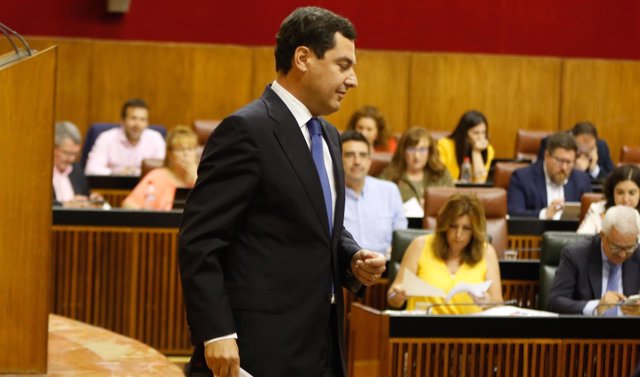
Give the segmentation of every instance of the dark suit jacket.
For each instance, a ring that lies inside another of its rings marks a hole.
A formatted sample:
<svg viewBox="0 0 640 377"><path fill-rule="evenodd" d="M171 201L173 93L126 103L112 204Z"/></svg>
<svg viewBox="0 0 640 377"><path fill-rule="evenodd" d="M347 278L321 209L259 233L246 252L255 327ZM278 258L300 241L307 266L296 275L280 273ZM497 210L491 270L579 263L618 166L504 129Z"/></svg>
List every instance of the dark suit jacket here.
<svg viewBox="0 0 640 377"><path fill-rule="evenodd" d="M598 299L602 296L602 271L601 240L598 235L589 240L578 242L563 249L559 265L555 275L549 298L549 310L565 314L580 314L589 300ZM624 295L628 296L637 294L640 287L640 248L637 248L632 257L625 261L622 266L622 282Z"/></svg>
<svg viewBox="0 0 640 377"><path fill-rule="evenodd" d="M515 216L538 217L540 211L547 206L547 199L546 184L543 166L544 161L541 160L530 166L515 170L512 175L508 189L508 209L509 215ZM574 169L570 175L567 183L564 187L564 191L565 201L580 201L583 193L591 191L591 181L586 173Z"/></svg>
<svg viewBox="0 0 640 377"><path fill-rule="evenodd" d="M68 175L75 194L78 195L83 195L89 197L90 193L88 182L80 165L76 163L72 165L72 172ZM53 190L54 198L53 205L63 205L55 197L55 193Z"/></svg>
<svg viewBox="0 0 640 377"><path fill-rule="evenodd" d="M241 366L255 376L312 376L320 371L324 364L331 310L337 310L337 325L333 328L334 338L342 340L343 330L342 286L355 281L348 271L352 257L360 248L343 226L345 184L339 135L336 129L322 120L323 135L330 149L334 170L337 195L333 228L330 234L320 181L309 149L294 117L275 93L268 87L262 97L225 119L210 137L205 147L198 171L198 179L187 200L181 225L179 259L188 321L193 343L197 345L206 340L237 332ZM330 303L331 284L335 285L336 305ZM344 344L340 342L341 351L344 355Z"/></svg>
<svg viewBox="0 0 640 377"><path fill-rule="evenodd" d="M606 141L598 138L596 141L596 145L598 156L598 166L600 167L600 171L598 175L595 179L604 180L615 167L612 160L610 155L610 151ZM541 140L540 148L538 152L538 161L542 161L544 158L544 154L546 147L548 137L546 137Z"/></svg>

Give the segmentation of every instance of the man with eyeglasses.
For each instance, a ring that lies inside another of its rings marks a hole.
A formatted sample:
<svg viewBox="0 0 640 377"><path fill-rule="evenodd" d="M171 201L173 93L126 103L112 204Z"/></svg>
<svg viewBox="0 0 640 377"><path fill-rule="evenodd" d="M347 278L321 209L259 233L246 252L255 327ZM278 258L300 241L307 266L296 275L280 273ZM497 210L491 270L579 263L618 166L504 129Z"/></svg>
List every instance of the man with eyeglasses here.
<svg viewBox="0 0 640 377"><path fill-rule="evenodd" d="M640 248L638 244L638 236L640 228L640 217L634 208L623 206L613 206L606 212L601 233L591 239L567 246L562 251L560 263L556 272L549 299L549 310L563 314L576 314L614 316L627 315L640 315L640 302L630 296L637 295L640 289Z"/></svg>
<svg viewBox="0 0 640 377"><path fill-rule="evenodd" d="M408 222L403 211L403 204L400 192L397 185L391 182L381 180L367 175L371 164L371 147L363 134L353 130L347 130L341 135L342 151L342 158L345 174L345 204L344 225L354 238L363 248L375 251L390 258L392 235L394 230L407 228Z"/></svg>
<svg viewBox="0 0 640 377"><path fill-rule="evenodd" d="M588 174L593 179L604 180L614 168L613 162L610 156L610 150L605 140L598 138L598 133L594 123L584 121L576 123L572 129L567 132L573 135L576 140L578 148L578 152L575 165L576 169L583 171ZM538 153L538 159L543 159L546 148L547 139L546 137L541 140L540 149Z"/></svg>
<svg viewBox="0 0 640 377"><path fill-rule="evenodd" d="M544 220L557 220L561 218L564 202L577 202L585 192L591 192L591 180L587 174L574 168L577 154L577 145L573 136L564 132L556 132L549 137L543 161L538 160L534 165L517 170L512 174L508 191L508 213L512 216L537 217Z"/></svg>

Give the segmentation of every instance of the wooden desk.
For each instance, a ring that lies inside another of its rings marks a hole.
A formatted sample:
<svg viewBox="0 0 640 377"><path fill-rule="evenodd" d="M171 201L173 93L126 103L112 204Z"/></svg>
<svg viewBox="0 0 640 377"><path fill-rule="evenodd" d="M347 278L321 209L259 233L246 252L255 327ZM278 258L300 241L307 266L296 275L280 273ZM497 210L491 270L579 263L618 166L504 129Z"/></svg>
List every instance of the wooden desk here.
<svg viewBox="0 0 640 377"><path fill-rule="evenodd" d="M531 317L416 316L399 316L386 314L371 308L354 303L350 315L349 372L351 377L454 376L501 376L505 377L536 376L552 376L556 377L591 376L609 377L628 376L639 362L640 344L637 333L629 330L637 327L637 318L596 318L572 316L551 318Z"/></svg>
<svg viewBox="0 0 640 377"><path fill-rule="evenodd" d="M121 207L123 201L138 183L141 177L136 176L87 176L87 181L92 192L100 193L113 208Z"/></svg>
<svg viewBox="0 0 640 377"><path fill-rule="evenodd" d="M105 328L141 341L166 354L187 355L192 351L188 337L177 258L177 235L181 212L126 211L122 210L80 210L54 209L52 235L52 261L51 312Z"/></svg>

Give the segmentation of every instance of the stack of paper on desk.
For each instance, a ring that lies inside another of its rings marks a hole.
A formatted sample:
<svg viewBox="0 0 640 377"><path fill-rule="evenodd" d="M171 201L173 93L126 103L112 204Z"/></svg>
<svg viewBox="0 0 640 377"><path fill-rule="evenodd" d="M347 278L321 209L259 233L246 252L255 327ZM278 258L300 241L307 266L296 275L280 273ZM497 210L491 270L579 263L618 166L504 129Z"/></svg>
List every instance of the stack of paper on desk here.
<svg viewBox="0 0 640 377"><path fill-rule="evenodd" d="M491 280L476 284L462 283L458 284L446 295L442 289L432 286L418 277L412 272L404 268L403 287L407 296L424 297L441 297L445 298L445 302L449 302L452 297L458 293L467 292L477 297L481 297L489 288L492 282Z"/></svg>

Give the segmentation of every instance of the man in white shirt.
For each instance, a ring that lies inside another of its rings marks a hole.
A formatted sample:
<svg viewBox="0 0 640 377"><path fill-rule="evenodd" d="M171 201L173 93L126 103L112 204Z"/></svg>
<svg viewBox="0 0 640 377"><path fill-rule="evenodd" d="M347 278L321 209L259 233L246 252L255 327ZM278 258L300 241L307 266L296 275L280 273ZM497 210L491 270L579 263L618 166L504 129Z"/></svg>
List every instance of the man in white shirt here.
<svg viewBox="0 0 640 377"><path fill-rule="evenodd" d="M407 229L408 222L403 211L403 202L397 185L391 182L378 179L367 175L371 163L370 146L367 140L360 132L349 130L341 134L342 150L342 159L345 172L346 194L344 225L358 243L364 248L378 252L390 259L392 232L397 229Z"/></svg>
<svg viewBox="0 0 640 377"><path fill-rule="evenodd" d="M124 103L121 114L121 127L116 127L101 133L97 138L89 154L84 174L91 175L140 175L142 160L147 159L165 159L165 142L161 134L154 130L148 129L149 121L149 111L146 103L140 99L131 99Z"/></svg>

